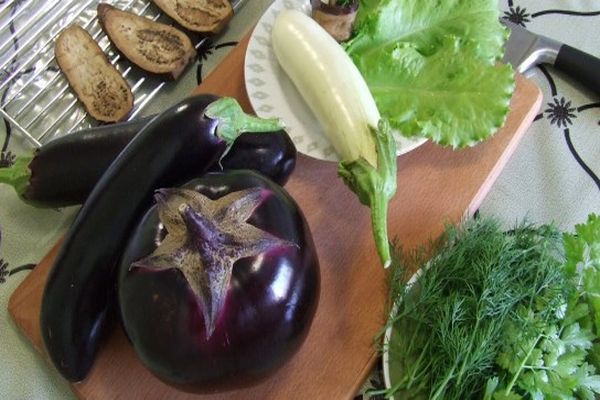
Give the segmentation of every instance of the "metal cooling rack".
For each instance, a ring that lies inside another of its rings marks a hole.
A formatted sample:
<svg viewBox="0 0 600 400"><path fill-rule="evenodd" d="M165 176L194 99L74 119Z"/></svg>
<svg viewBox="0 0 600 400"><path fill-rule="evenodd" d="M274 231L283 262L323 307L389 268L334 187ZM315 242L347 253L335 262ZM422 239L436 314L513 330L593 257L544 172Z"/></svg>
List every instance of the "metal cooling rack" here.
<svg viewBox="0 0 600 400"><path fill-rule="evenodd" d="M96 121L89 117L70 88L67 81L57 65L54 56L54 42L58 34L67 26L77 23L89 32L105 53L110 61L130 84L134 97L134 107L128 119L133 119L168 82L134 67L116 51L102 30L96 18L96 7L99 0L0 0L0 113L31 145L38 147L56 137L81 129L97 125ZM173 23L148 0L114 0L104 1L124 10L156 20L163 17L165 23ZM187 32L198 49L207 38ZM232 4L236 12L244 0L233 0Z"/></svg>

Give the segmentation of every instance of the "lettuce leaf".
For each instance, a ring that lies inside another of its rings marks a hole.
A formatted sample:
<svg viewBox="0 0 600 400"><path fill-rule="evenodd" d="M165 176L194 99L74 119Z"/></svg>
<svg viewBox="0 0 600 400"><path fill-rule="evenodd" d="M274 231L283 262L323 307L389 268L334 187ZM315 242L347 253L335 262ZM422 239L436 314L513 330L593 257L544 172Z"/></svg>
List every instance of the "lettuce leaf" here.
<svg viewBox="0 0 600 400"><path fill-rule="evenodd" d="M391 126L406 136L424 136L442 145L448 145L455 148L471 146L495 133L504 124L514 87L514 76L511 66L500 63L508 31L499 23L496 0L362 0L357 17L355 37L344 46L365 78L383 116L390 121Z"/></svg>

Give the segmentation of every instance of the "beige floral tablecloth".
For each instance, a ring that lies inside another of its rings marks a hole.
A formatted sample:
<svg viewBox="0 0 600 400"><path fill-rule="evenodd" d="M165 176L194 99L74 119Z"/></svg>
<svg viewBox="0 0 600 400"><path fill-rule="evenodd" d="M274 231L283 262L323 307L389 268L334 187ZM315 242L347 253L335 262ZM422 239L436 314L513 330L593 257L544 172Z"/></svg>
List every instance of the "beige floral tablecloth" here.
<svg viewBox="0 0 600 400"><path fill-rule="evenodd" d="M508 226L524 218L540 223L553 222L568 231L576 223L583 222L589 212L600 212L600 94L591 92L547 65L533 69L531 77L544 92L543 106L536 119L481 207L480 214L497 216ZM77 208L54 210L35 209L20 202L10 188L2 186L0 190L0 399L66 399L74 397L68 385L32 348L16 328L8 316L6 305L11 294L26 275L67 229ZM534 31L557 39L600 57L598 30L600 23L600 2L591 0L499 0L499 8L504 16ZM187 95L212 69L258 19L272 0L249 0L239 11L226 32L203 46L199 59L179 82L169 85L144 109L143 114L159 112ZM9 123L0 123L0 166L10 165L26 146ZM367 386L380 387L383 383L377 369L366 382ZM26 1L0 1L0 10L10 7L19 8ZM0 69L0 82L11 71ZM369 397L360 392L356 398Z"/></svg>

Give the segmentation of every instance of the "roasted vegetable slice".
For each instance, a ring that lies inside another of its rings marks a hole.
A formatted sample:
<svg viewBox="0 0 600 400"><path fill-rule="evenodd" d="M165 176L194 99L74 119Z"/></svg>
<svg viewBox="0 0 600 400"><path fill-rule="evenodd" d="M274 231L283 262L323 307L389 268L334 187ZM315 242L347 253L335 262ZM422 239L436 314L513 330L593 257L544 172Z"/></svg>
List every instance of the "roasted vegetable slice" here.
<svg viewBox="0 0 600 400"><path fill-rule="evenodd" d="M233 9L229 0L153 0L154 3L168 15L188 30L196 32L209 33L218 33L225 27L233 15Z"/></svg>
<svg viewBox="0 0 600 400"><path fill-rule="evenodd" d="M89 114L98 121L107 122L114 122L124 120L133 107L133 95L129 85L114 66L110 64L105 54L87 31L78 25L71 25L62 31L57 38L54 50L57 63L67 79L71 87Z"/></svg>
<svg viewBox="0 0 600 400"><path fill-rule="evenodd" d="M164 74L174 79L178 78L189 64L196 56L196 51L189 37L183 32L171 26L129 12L123 11L111 5L104 3L100 3L97 8L99 22L113 44L132 62L144 70L158 74Z"/></svg>

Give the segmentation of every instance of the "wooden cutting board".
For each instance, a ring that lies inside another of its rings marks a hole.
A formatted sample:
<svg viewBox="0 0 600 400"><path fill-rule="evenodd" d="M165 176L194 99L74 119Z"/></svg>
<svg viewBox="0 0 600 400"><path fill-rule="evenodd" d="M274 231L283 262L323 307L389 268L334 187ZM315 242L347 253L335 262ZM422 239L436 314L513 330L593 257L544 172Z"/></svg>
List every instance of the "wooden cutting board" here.
<svg viewBox="0 0 600 400"><path fill-rule="evenodd" d="M87 380L73 386L75 393L82 399L279 399L349 399L353 397L371 371L378 358L374 338L384 324L387 298L386 273L378 262L371 234L368 209L362 206L336 175L336 164L317 160L300 155L295 172L286 187L304 211L313 234L321 264L322 290L317 313L306 342L292 360L263 383L248 389L213 395L196 396L177 391L162 383L147 371L137 359L120 328L116 327ZM389 233L409 249L441 234L445 222L457 222L476 211L532 121L541 104L541 93L535 85L519 76L506 126L491 139L470 149L455 151L428 143L398 159L398 191L389 208ZM9 311L18 327L37 350L44 352L39 329L39 312L43 287L57 249L59 243L30 274L14 292L9 303ZM247 111L251 111L243 80L243 63L248 37L245 38L195 92L209 92L236 97Z"/></svg>

